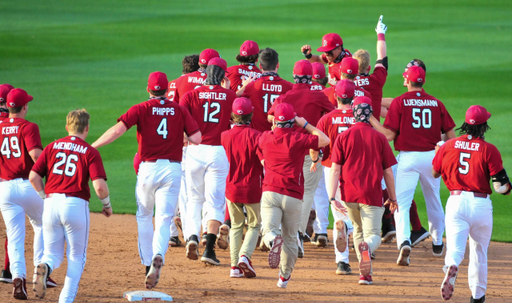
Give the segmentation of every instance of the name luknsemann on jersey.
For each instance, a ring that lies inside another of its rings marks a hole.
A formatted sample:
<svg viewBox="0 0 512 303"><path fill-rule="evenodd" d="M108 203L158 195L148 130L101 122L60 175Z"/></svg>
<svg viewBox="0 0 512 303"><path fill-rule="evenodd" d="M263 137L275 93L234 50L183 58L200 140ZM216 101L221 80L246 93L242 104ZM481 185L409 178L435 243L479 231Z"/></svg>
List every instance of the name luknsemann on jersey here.
<svg viewBox="0 0 512 303"><path fill-rule="evenodd" d="M438 101L436 100L432 100L414 99L404 99L404 106L425 106L438 107Z"/></svg>
<svg viewBox="0 0 512 303"><path fill-rule="evenodd" d="M85 154L88 148L78 144L69 142L58 142L53 144L53 149L68 150L80 153Z"/></svg>

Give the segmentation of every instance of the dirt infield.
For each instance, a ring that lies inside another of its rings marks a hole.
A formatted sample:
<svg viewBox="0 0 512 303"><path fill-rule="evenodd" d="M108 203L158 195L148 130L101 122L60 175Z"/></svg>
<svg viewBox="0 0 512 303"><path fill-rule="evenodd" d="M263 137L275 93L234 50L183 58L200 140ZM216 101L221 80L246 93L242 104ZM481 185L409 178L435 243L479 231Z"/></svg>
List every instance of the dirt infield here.
<svg viewBox="0 0 512 303"><path fill-rule="evenodd" d="M253 263L258 276L252 279L229 279L229 251L218 250L217 255L222 265L217 267L205 266L199 261L191 261L186 258L184 246L168 250L160 281L155 289L173 296L176 302L287 302L292 301L325 302L331 301L346 302L364 301L369 302L443 302L438 291L444 276L442 271L443 259L433 257L431 253L431 241L427 240L413 249L410 267L399 267L395 265L397 254L396 243L382 245L376 253L374 265L374 285L358 286L358 274L343 276L334 275L336 267L332 243L325 249L316 249L309 243L305 243L305 259L299 259L287 289L276 288L278 271L268 268L266 254L257 250L253 256ZM108 219L99 214L91 214L91 228L87 260L76 302L128 302L121 297L126 291L143 289L145 268L140 263L137 246L137 232L135 215L115 215ZM492 242L490 246L487 302L512 302L512 245ZM471 294L467 286L467 258L462 264L452 302L468 302ZM67 263L65 262L50 275L58 284L57 289L48 289L45 302L56 302L64 282ZM32 273L32 231L27 219L28 234L26 241L26 255L28 272ZM0 284L0 302L12 302L12 284ZM3 266L3 246L5 235L5 223L0 219L0 241L2 245L0 261ZM30 300L35 300L31 283L32 277L28 274L27 285ZM351 252L350 260L353 270L357 273L357 264L355 253Z"/></svg>

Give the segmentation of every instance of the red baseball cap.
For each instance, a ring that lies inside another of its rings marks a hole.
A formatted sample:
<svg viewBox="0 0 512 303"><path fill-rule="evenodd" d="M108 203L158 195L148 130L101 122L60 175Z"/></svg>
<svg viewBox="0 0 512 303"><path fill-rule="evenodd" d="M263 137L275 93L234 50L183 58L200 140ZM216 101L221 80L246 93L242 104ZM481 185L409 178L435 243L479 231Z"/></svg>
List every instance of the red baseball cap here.
<svg viewBox="0 0 512 303"><path fill-rule="evenodd" d="M213 58L220 57L219 53L216 50L212 49L205 49L200 53L199 60L199 64L208 64L209 61Z"/></svg>
<svg viewBox="0 0 512 303"><path fill-rule="evenodd" d="M419 66L412 66L407 69L407 70L408 71L403 73L404 78L408 79L410 81L418 83L424 83L426 74L424 70L424 69Z"/></svg>
<svg viewBox="0 0 512 303"><path fill-rule="evenodd" d="M322 47L318 48L317 51L320 52L327 52L332 50L339 46L343 45L343 42L341 38L338 34L334 33L330 33L325 35L324 35L322 39Z"/></svg>
<svg viewBox="0 0 512 303"><path fill-rule="evenodd" d="M167 89L168 82L166 74L162 72L157 71L150 74L148 80L148 88L149 90L158 91L162 90Z"/></svg>
<svg viewBox="0 0 512 303"><path fill-rule="evenodd" d="M293 74L296 75L308 75L312 76L313 74L313 69L311 63L307 60L303 59L296 62L293 69Z"/></svg>
<svg viewBox="0 0 512 303"><path fill-rule="evenodd" d="M276 106L274 113L274 116L276 121L283 122L291 120L295 118L296 114L294 110L292 105L288 103L281 103Z"/></svg>
<svg viewBox="0 0 512 303"><path fill-rule="evenodd" d="M359 96L353 99L352 107L354 107L360 104L364 104L365 103L370 105L370 106L372 105L372 101L369 97L363 96Z"/></svg>
<svg viewBox="0 0 512 303"><path fill-rule="evenodd" d="M257 43L251 40L247 40L241 45L240 50L240 55L243 56L248 56L255 55L259 53L259 47Z"/></svg>
<svg viewBox="0 0 512 303"><path fill-rule="evenodd" d="M209 59L208 66L213 65L219 66L221 68L225 71L227 70L227 62L223 59L219 57L215 57L210 60Z"/></svg>
<svg viewBox="0 0 512 303"><path fill-rule="evenodd" d="M32 96L28 95L26 91L20 88L15 88L17 89L13 89L8 93L7 98L7 106L12 108L24 106L24 105L33 100Z"/></svg>
<svg viewBox="0 0 512 303"><path fill-rule="evenodd" d="M3 84L1 85L0 86L0 103L2 102L6 102L8 93L14 88L12 85L8 84Z"/></svg>
<svg viewBox="0 0 512 303"><path fill-rule="evenodd" d="M335 92L338 97L345 99L349 98L354 97L355 86L356 87L354 82L350 80L345 79L343 80L338 81L335 87Z"/></svg>
<svg viewBox="0 0 512 303"><path fill-rule="evenodd" d="M326 73L325 66L322 64L318 62L313 62L315 63L311 63L313 71L313 79L322 79L326 77Z"/></svg>
<svg viewBox="0 0 512 303"><path fill-rule="evenodd" d="M245 115L250 114L253 110L254 108L250 99L244 97L240 97L235 99L232 106L232 111L234 114L241 115Z"/></svg>
<svg viewBox="0 0 512 303"><path fill-rule="evenodd" d="M351 57L346 57L341 61L340 68L340 72L346 74L352 75L356 75L358 74L359 62L355 59Z"/></svg>
<svg viewBox="0 0 512 303"><path fill-rule="evenodd" d="M483 106L477 105L472 105L474 106L470 106L466 113L465 118L465 122L470 124L473 125L477 125L485 123L491 116L491 113L487 112L487 111Z"/></svg>

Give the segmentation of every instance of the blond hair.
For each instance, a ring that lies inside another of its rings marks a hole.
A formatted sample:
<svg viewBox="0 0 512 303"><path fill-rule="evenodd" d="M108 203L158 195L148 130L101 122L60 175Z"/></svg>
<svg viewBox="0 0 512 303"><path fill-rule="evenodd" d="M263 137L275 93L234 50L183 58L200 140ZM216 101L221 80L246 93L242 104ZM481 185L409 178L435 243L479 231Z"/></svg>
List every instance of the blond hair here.
<svg viewBox="0 0 512 303"><path fill-rule="evenodd" d="M359 74L366 73L368 68L370 64L370 55L367 50L362 49L360 49L354 53L352 57L359 61Z"/></svg>
<svg viewBox="0 0 512 303"><path fill-rule="evenodd" d="M77 133L81 134L84 133L85 129L89 124L90 115L89 114L85 109L76 109L76 110L69 112L66 118L66 125L69 133Z"/></svg>

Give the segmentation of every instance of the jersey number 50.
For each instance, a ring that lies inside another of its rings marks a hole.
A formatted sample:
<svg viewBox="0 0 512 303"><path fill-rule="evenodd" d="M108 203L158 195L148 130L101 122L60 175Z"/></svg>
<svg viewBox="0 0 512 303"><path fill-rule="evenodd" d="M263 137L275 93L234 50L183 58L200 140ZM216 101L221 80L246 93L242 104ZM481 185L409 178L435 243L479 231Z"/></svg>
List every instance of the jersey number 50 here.
<svg viewBox="0 0 512 303"><path fill-rule="evenodd" d="M425 128L426 129L430 129L432 125L432 113L431 109L427 108L412 108L412 117L414 121L412 124L413 128L417 129L421 127Z"/></svg>

